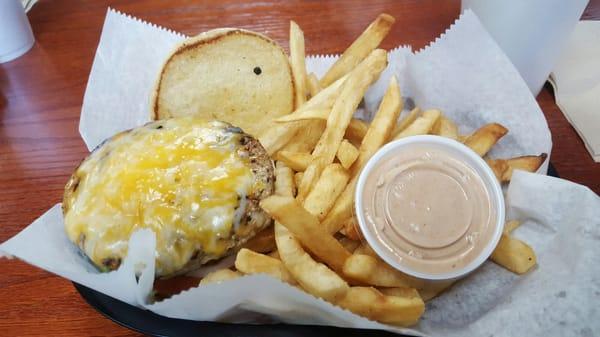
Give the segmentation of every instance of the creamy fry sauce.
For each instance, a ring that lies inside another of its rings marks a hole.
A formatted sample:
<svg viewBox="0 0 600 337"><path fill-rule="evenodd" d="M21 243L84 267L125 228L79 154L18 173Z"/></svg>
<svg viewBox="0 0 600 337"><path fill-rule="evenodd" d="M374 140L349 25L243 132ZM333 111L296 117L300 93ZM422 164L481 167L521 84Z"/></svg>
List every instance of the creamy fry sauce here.
<svg viewBox="0 0 600 337"><path fill-rule="evenodd" d="M494 234L497 211L491 201L490 192L481 178L473 168L446 150L428 145L418 145L413 147L397 149L389 153L377 163L365 180L362 203L366 227L399 261L410 269L424 273L445 273L462 268L475 260L492 238Z"/></svg>

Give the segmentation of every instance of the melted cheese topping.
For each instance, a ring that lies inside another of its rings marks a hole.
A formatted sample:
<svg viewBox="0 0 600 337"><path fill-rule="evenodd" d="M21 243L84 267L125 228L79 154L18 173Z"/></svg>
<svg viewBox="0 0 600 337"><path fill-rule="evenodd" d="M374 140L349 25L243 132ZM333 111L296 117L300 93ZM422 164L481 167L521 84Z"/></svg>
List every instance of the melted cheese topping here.
<svg viewBox="0 0 600 337"><path fill-rule="evenodd" d="M66 232L71 240L78 243L83 239L83 248L90 259L99 266L106 264L105 258L122 258L126 255L128 240L133 232L141 228L150 228L157 234L156 263L157 275L166 275L181 269L197 251L207 254L221 255L231 246L229 239L239 225L241 206L245 206L245 196L251 194L257 186L247 158L238 152L241 134L226 131L227 125L220 122L207 122L189 118L182 118L157 122L121 135L107 143L90 156L80 167L77 172L81 179L65 217Z"/></svg>

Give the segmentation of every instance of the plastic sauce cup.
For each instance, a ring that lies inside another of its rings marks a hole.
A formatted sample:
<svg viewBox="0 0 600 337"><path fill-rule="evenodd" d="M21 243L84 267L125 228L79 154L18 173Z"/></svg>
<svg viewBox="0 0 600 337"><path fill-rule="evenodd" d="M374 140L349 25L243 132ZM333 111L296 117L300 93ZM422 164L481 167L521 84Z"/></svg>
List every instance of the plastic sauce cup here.
<svg viewBox="0 0 600 337"><path fill-rule="evenodd" d="M434 281L456 279L466 275L480 266L492 253L499 241L503 231L505 219L505 209L503 193L500 184L489 166L479 155L461 143L444 137L425 135L410 137L392 142L381 148L366 164L359 176L355 193L354 209L360 231L363 237L378 255L391 266L404 273L421 279ZM416 223L406 227L407 219L415 219L414 213L419 215L419 203L424 200L440 204L425 205L428 212L434 212L438 209L451 210L458 204L456 214L462 214L447 221L453 226L446 225L445 220L435 222L429 227L421 227ZM450 198L451 193L444 197L430 193L458 192L459 198ZM432 186L428 181L439 176L441 184ZM426 155L416 159L410 156L426 150ZM424 233L436 237L435 243L429 242ZM364 196L369 198L365 209ZM406 247L416 247L415 253ZM380 192L373 192L375 188L382 188ZM448 174L442 172L448 166ZM385 202L380 200L385 194ZM411 183L405 179L414 179ZM481 218L487 221L475 221ZM396 197L389 197L393 192ZM461 173L460 168L466 172Z"/></svg>

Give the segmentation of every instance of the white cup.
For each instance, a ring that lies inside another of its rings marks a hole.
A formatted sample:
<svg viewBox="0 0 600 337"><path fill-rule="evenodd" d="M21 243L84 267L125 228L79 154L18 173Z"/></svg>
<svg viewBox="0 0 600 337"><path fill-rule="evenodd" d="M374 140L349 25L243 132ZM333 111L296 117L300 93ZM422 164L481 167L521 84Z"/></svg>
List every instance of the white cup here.
<svg viewBox="0 0 600 337"><path fill-rule="evenodd" d="M20 0L0 0L0 63L4 63L15 59L29 51L33 45L35 40L27 17L22 4Z"/></svg>
<svg viewBox="0 0 600 337"><path fill-rule="evenodd" d="M463 144L448 138L430 135L418 135L390 142L375 153L362 170L358 179L354 199L354 209L360 231L367 242L376 253L380 257L391 266L404 273L424 280L437 281L457 279L466 275L473 271L489 258L499 241L503 231L505 219L505 205L502 189L495 175L487 163L475 152ZM461 160L473 169L482 180L490 197L490 202L496 210L496 216L493 221L493 233L481 252L470 262L461 268L448 272L437 273L418 271L408 266L398 259L393 250L376 235L366 220L363 202L363 196L368 177L379 162L388 160L390 155L400 150L425 145L443 150L457 159Z"/></svg>
<svg viewBox="0 0 600 337"><path fill-rule="evenodd" d="M462 10L469 8L478 16L484 26L516 67L527 84L533 95L537 95L540 91L557 61L569 37L582 14L589 0L462 0Z"/></svg>

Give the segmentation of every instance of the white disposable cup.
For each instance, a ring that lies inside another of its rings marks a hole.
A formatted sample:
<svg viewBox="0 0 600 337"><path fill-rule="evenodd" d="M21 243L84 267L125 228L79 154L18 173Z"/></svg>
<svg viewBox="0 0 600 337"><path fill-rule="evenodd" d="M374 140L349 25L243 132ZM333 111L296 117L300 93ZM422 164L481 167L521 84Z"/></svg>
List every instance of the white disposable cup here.
<svg viewBox="0 0 600 337"><path fill-rule="evenodd" d="M488 259L498 243L503 231L505 219L505 208L503 192L499 182L491 169L479 155L463 144L448 138L429 135L422 135L404 138L387 144L374 154L365 166L359 176L355 193L354 210L361 233L372 248L386 263L398 270L409 275L422 279L436 281L457 279L466 275L477 268ZM482 251L473 261L461 268L445 273L426 273L415 270L405 265L379 241L366 222L363 210L363 193L366 181L374 167L391 153L397 150L422 145L432 146L445 150L451 155L472 167L481 178L489 193L491 202L497 210L493 235Z"/></svg>
<svg viewBox="0 0 600 337"><path fill-rule="evenodd" d="M24 10L23 6L19 0L0 0L0 63L4 63L13 60L26 53L33 45L35 40L27 17Z"/></svg>
<svg viewBox="0 0 600 337"><path fill-rule="evenodd" d="M528 86L533 95L537 95L540 91L557 61L576 24L579 20L589 0L462 0L461 4L462 10L469 8L478 16L481 22L515 66Z"/></svg>

